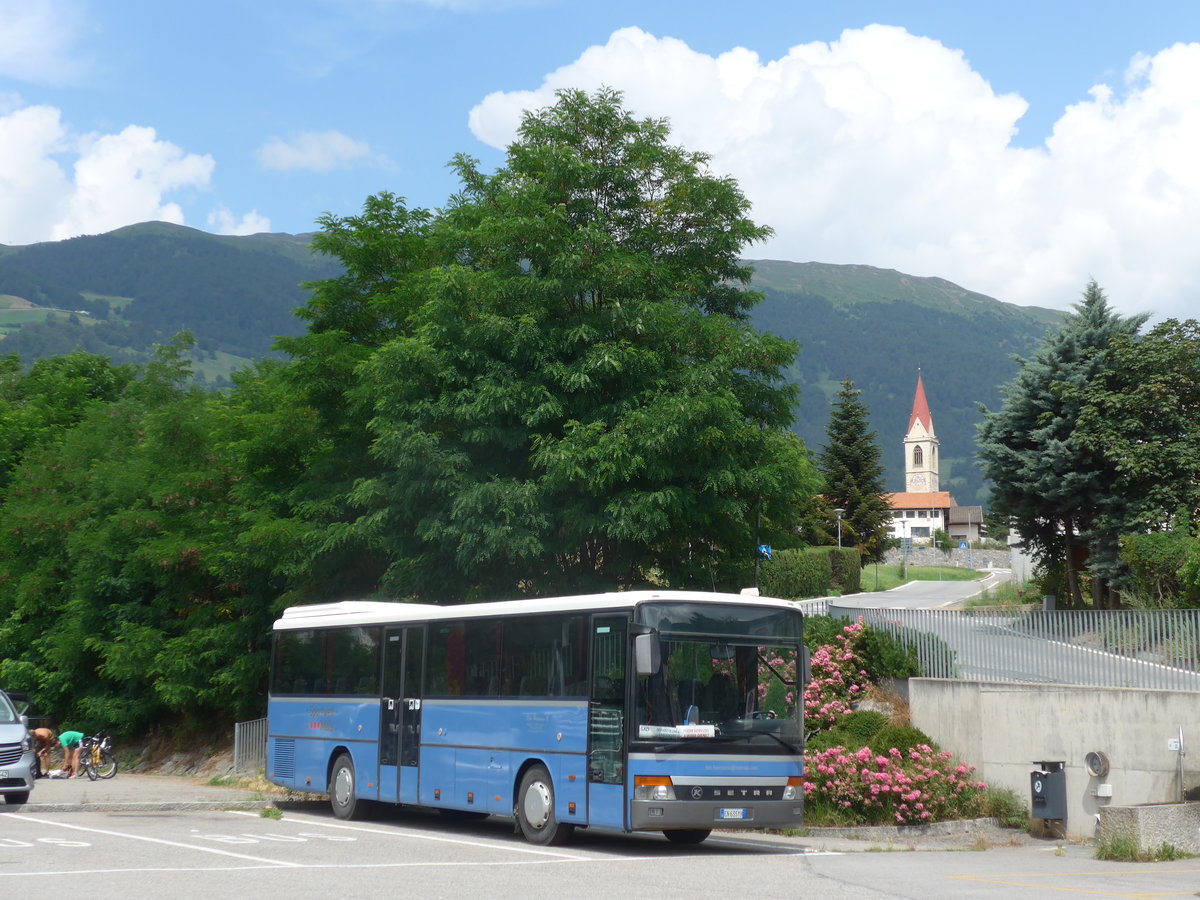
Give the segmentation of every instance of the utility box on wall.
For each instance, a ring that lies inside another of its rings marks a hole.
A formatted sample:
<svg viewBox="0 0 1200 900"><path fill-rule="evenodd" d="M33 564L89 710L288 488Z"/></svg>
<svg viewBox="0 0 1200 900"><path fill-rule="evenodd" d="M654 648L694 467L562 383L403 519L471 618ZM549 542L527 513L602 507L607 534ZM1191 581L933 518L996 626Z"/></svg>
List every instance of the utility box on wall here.
<svg viewBox="0 0 1200 900"><path fill-rule="evenodd" d="M1065 779L1065 761L1042 761L1034 764L1041 767L1030 774L1031 794L1031 814L1033 818L1065 821L1067 817L1067 797Z"/></svg>

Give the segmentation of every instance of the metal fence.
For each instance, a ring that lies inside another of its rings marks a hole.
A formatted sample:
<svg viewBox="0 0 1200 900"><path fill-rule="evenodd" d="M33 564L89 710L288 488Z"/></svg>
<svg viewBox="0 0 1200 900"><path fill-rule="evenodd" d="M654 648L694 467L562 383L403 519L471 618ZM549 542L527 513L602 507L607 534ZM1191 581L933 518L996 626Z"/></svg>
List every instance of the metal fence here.
<svg viewBox="0 0 1200 900"><path fill-rule="evenodd" d="M262 718L235 724L234 741L234 771L239 773L265 770L266 762L267 718Z"/></svg>
<svg viewBox="0 0 1200 900"><path fill-rule="evenodd" d="M1179 690L1200 690L1200 610L1118 610L1060 611L991 609L979 610L866 609L859 612L869 627L884 630L917 651L923 676L978 681L1051 683L1104 687Z"/></svg>

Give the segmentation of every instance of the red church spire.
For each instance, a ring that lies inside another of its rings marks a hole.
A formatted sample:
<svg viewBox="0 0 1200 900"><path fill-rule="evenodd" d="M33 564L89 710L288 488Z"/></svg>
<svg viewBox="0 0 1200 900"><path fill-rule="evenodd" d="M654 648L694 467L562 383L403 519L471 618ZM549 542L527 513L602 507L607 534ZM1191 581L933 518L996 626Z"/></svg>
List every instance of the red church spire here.
<svg viewBox="0 0 1200 900"><path fill-rule="evenodd" d="M932 420L925 394L920 369L918 369L918 376L912 411L907 431L911 432L914 424L919 421L923 424L927 433L932 434L933 430Z"/></svg>

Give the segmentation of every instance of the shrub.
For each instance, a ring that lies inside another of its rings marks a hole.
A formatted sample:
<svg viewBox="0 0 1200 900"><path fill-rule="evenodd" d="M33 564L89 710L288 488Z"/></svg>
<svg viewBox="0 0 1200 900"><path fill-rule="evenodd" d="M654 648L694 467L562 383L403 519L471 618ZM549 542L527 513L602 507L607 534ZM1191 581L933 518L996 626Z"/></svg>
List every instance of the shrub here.
<svg viewBox="0 0 1200 900"><path fill-rule="evenodd" d="M858 651L862 658L862 665L871 683L878 683L880 679L917 677L921 674L918 654L915 647L886 630L864 626L862 639L858 646ZM804 625L804 640L812 653L824 645L834 646L845 625L845 620L824 616L807 616Z"/></svg>
<svg viewBox="0 0 1200 900"><path fill-rule="evenodd" d="M811 659L812 678L804 689L804 714L806 722L812 725L814 731L828 730L839 725L841 720L851 711L851 704L862 695L867 680L856 649L865 626L860 621L843 627L832 645L823 645L813 652Z"/></svg>
<svg viewBox="0 0 1200 900"><path fill-rule="evenodd" d="M939 752L926 744L904 752L894 747L885 753L876 753L866 746L855 753L838 746L806 756L805 803L811 811L810 820L854 821L866 824L914 824L975 816L979 811L985 786L969 777L975 768L954 761L951 754Z"/></svg>
<svg viewBox="0 0 1200 900"><path fill-rule="evenodd" d="M867 627L860 650L864 667L873 683L877 683L884 678L896 678L901 679L920 676L919 656L915 647L907 644L895 637L890 632Z"/></svg>
<svg viewBox="0 0 1200 900"><path fill-rule="evenodd" d="M850 736L838 728L834 728L830 730L818 732L807 738L805 744L805 755L815 755L834 747L841 747L852 746L854 742Z"/></svg>
<svg viewBox="0 0 1200 900"><path fill-rule="evenodd" d="M842 594L858 593L861 589L861 578L862 556L857 547L848 548L828 548L828 552L831 566L831 587ZM824 548L813 548L817 551Z"/></svg>
<svg viewBox="0 0 1200 900"><path fill-rule="evenodd" d="M818 596L829 593L832 577L832 571L829 555L826 548L808 548L803 550L787 549L775 552L771 560L762 564L758 583L763 593L771 596L791 599Z"/></svg>
<svg viewBox="0 0 1200 900"><path fill-rule="evenodd" d="M1013 789L988 787L985 791L980 809L981 815L996 819L1001 827L1027 830L1029 826L1029 808L1021 797Z"/></svg>
<svg viewBox="0 0 1200 900"><path fill-rule="evenodd" d="M872 710L855 710L844 717L837 727L837 731L846 737L845 746L857 749L870 744L871 739L884 728L890 725L888 717L883 713Z"/></svg>
<svg viewBox="0 0 1200 900"><path fill-rule="evenodd" d="M811 653L823 646L833 646L836 642L837 638L845 624L845 620L825 615L814 615L804 617L804 641Z"/></svg>
<svg viewBox="0 0 1200 900"><path fill-rule="evenodd" d="M911 726L901 726L888 724L870 737L869 746L878 753L884 753L894 748L903 753L907 753L921 746L930 746L936 751L938 746L921 730Z"/></svg>

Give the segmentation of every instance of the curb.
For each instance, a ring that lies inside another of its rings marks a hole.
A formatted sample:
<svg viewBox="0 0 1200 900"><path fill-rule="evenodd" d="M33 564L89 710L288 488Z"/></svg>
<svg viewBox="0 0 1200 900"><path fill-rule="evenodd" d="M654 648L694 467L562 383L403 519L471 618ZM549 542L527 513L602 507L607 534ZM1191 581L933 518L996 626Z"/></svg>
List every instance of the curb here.
<svg viewBox="0 0 1200 900"><path fill-rule="evenodd" d="M264 809L276 807L276 802L268 800L227 800L225 801L151 801L120 803L116 802L44 803L31 802L15 806L10 804L0 805L0 817L6 813L91 812L121 812L144 811L252 809Z"/></svg>

